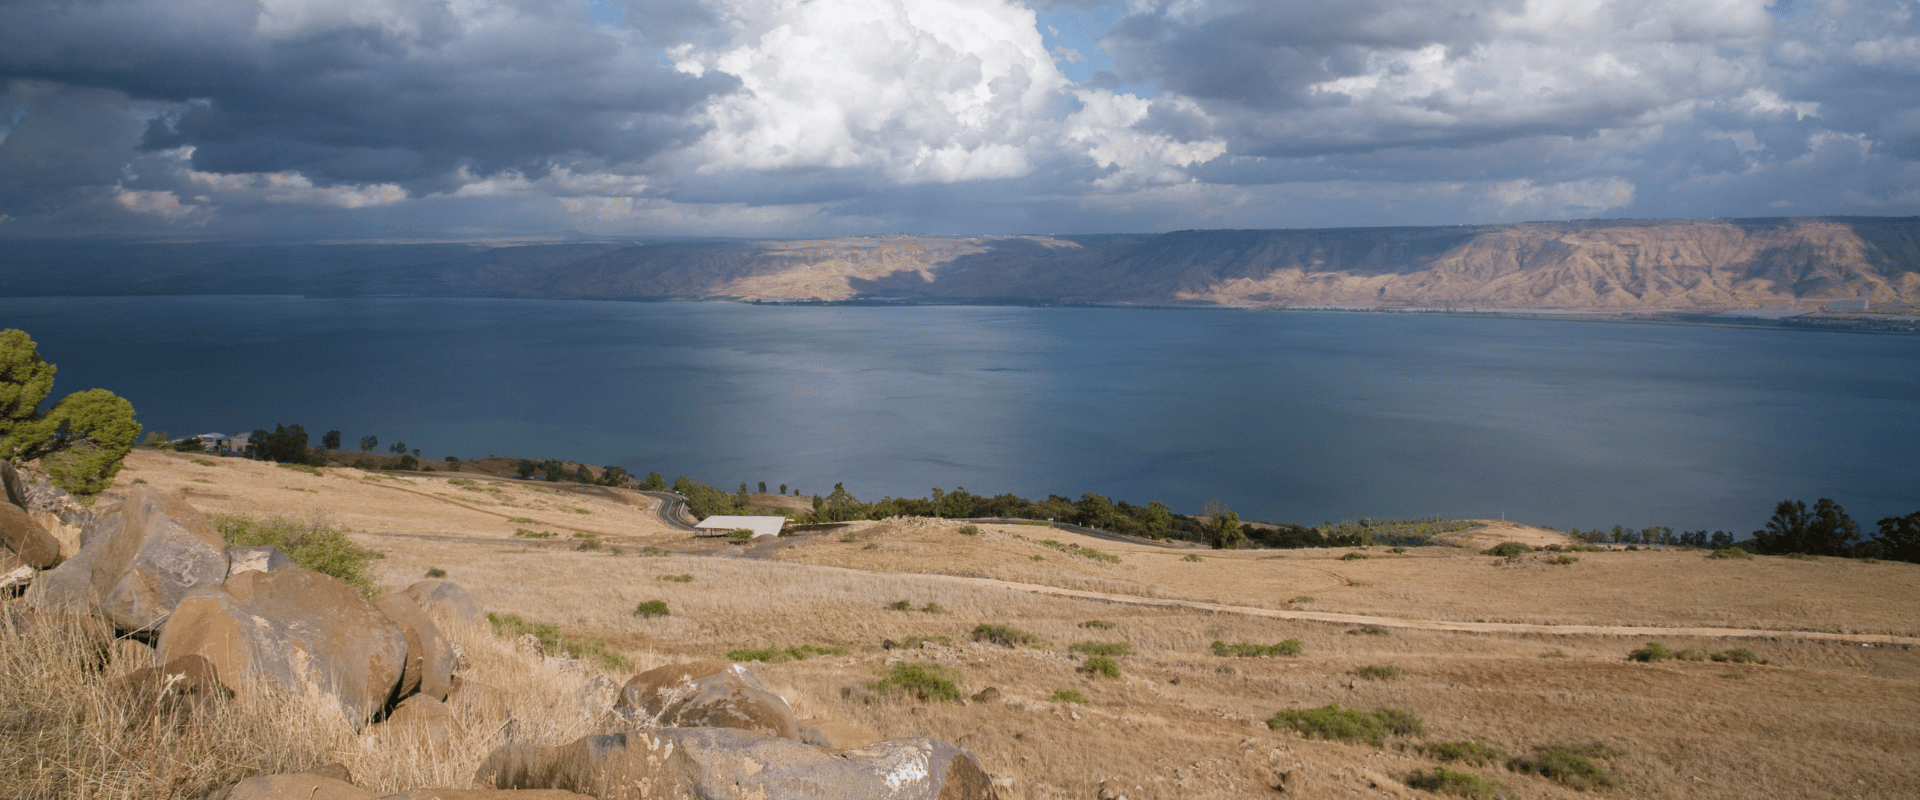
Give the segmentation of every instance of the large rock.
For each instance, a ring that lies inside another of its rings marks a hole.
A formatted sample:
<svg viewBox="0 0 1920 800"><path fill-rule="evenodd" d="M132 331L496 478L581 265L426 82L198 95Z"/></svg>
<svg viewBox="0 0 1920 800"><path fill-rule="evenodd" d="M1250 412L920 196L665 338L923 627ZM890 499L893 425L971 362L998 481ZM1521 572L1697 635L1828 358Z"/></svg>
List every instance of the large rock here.
<svg viewBox="0 0 1920 800"><path fill-rule="evenodd" d="M766 689L744 666L722 661L702 661L656 668L635 676L621 690L612 710L623 725L636 728L697 727L731 728L796 740L802 738L797 718L784 698Z"/></svg>
<svg viewBox="0 0 1920 800"><path fill-rule="evenodd" d="M485 621L478 605L468 593L456 583L442 579L427 579L416 582L404 590L404 594L424 609L441 627L456 628L478 626Z"/></svg>
<svg viewBox="0 0 1920 800"><path fill-rule="evenodd" d="M159 637L157 660L164 664L189 654L200 654L213 664L222 682L243 695L256 678L298 693L316 693L336 697L348 722L357 727L386 707L402 677L406 656L406 632L345 583L314 571L297 568L267 572L250 571L238 574L221 586L202 589L182 601Z"/></svg>
<svg viewBox="0 0 1920 800"><path fill-rule="evenodd" d="M378 800L595 800L589 796L560 790L509 790L487 789L416 789L384 797Z"/></svg>
<svg viewBox="0 0 1920 800"><path fill-rule="evenodd" d="M175 497L136 485L121 503L100 513L84 530L80 552L55 569L40 574L25 594L29 606L42 610L95 614L109 620L122 631L139 632L158 630L182 599L194 590L215 585L225 578L228 566L221 537L190 505Z"/></svg>
<svg viewBox="0 0 1920 800"><path fill-rule="evenodd" d="M61 559L59 542L43 527L32 519L25 510L11 503L0 503L0 547L10 552L23 563L38 570L51 569L60 563Z"/></svg>
<svg viewBox="0 0 1920 800"><path fill-rule="evenodd" d="M0 463L0 484L4 484L6 501L25 510L32 519L63 542L63 555L69 556L79 549L79 535L81 530L94 519L94 512L67 492L54 486L43 476L30 476L10 463Z"/></svg>
<svg viewBox="0 0 1920 800"><path fill-rule="evenodd" d="M367 726L362 741L373 747L394 752L404 752L437 759L452 758L458 744L467 737L467 732L451 709L440 701L424 695L414 695L401 702L384 721Z"/></svg>
<svg viewBox="0 0 1920 800"><path fill-rule="evenodd" d="M226 548L225 552L228 562L227 577L250 571L272 571L291 568L297 566L285 552L271 545L260 545L256 546L239 546Z"/></svg>
<svg viewBox="0 0 1920 800"><path fill-rule="evenodd" d="M860 798L864 800L990 800L997 797L990 778L971 754L953 745L929 739L891 740L863 748L834 753L783 738L761 736L726 728L674 728L586 737L562 746L508 745L493 751L475 777L480 783L501 788L552 788L588 794L603 800L742 800L768 798Z"/></svg>
<svg viewBox="0 0 1920 800"><path fill-rule="evenodd" d="M343 781L310 773L261 776L247 779L208 794L205 800L375 800L376 794Z"/></svg>
<svg viewBox="0 0 1920 800"><path fill-rule="evenodd" d="M376 604L379 610L402 627L406 637L407 655L397 697L404 697L417 693L429 696L436 700L444 700L451 688L451 681L456 659L452 643L442 634L430 615L408 595L401 593L382 597Z"/></svg>
<svg viewBox="0 0 1920 800"><path fill-rule="evenodd" d="M210 710L222 700L232 697L232 692L220 682L212 664L199 655L188 655L161 666L142 667L114 681L108 688L116 700L115 705L124 711L127 727L144 727L158 716L179 725Z"/></svg>

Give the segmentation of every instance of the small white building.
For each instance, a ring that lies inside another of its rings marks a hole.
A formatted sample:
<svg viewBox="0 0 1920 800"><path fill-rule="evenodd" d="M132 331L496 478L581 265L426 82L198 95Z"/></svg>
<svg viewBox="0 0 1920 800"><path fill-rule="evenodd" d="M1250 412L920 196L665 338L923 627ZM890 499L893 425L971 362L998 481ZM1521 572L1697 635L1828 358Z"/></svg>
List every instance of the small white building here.
<svg viewBox="0 0 1920 800"><path fill-rule="evenodd" d="M229 436L219 433L206 433L193 438L198 438L206 453L224 455L244 454L250 437L248 433L239 433Z"/></svg>
<svg viewBox="0 0 1920 800"><path fill-rule="evenodd" d="M742 516L716 515L701 521L695 527L704 532L714 535L726 535L738 530L751 530L753 539L763 536L778 536L788 519L780 516Z"/></svg>

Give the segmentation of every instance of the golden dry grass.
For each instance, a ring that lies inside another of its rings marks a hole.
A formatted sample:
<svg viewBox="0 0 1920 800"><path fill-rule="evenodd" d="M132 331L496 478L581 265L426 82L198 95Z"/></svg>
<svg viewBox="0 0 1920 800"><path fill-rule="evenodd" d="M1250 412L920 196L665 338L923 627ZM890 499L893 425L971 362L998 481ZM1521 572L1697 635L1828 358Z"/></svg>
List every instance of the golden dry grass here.
<svg viewBox="0 0 1920 800"><path fill-rule="evenodd" d="M764 560L641 522L608 533L624 556L515 541L497 514L598 523L619 513L615 500L585 497L563 501L593 512L579 516L523 485L504 489L513 507L450 503L440 477L413 478L406 492L352 475L320 478L239 462L207 469L164 455L136 460L122 477L174 488L208 476L209 510L291 514L318 506L353 528L413 535L359 535L359 541L385 552L381 583L397 589L439 567L489 609L560 624L569 634L604 638L642 668L749 647L844 646L850 653L753 667L763 680L845 745L898 736L931 735L971 748L1014 798L1091 798L1105 780L1133 799L1271 796L1277 772L1291 771L1312 796L1419 796L1397 782L1436 763L1414 745L1471 738L1516 755L1538 745L1604 743L1621 754L1607 761L1621 784L1598 797L1919 797L1920 659L1910 646L1804 641L1757 631L1751 639L1658 636L1672 649L1745 647L1773 663L1763 666L1690 661L1633 664L1624 657L1644 639L1602 635L1496 634L1381 628L1049 596L986 583L972 576L1124 595L1429 620L1875 632L1913 637L1920 631L1920 566L1832 559L1719 561L1691 551L1578 553L1579 562L1557 566L1538 554L1509 561L1450 547L1368 551L1368 560L1340 560L1347 551L1178 551L1102 541L1033 526L983 525L980 536L959 536L957 522L898 519L800 537ZM1262 724L1275 710L1328 705L1404 708L1427 722L1428 736L1382 747L1301 739ZM866 688L891 662L941 663L960 671L964 691L999 688L1000 701L932 704ZM571 698L585 675L531 673L516 694L560 710L539 736L559 741L590 725ZM1130 642L1118 680L1085 675L1067 647L1077 641ZM1527 798L1592 796L1497 767L1466 767ZM1300 657L1253 659L1215 657L1211 641L1269 643L1300 638ZM1039 647L1005 648L968 640L979 624L1005 624L1036 634ZM1120 564L1101 563L1042 543L1048 539L1120 556ZM1358 680L1353 671L1377 663L1404 671L1395 680ZM881 641L944 637L952 644L885 651ZM643 600L666 600L672 615L645 620L631 611ZM710 555L637 556L643 544ZM1050 702L1060 688L1083 692L1089 705ZM321 494L285 490L298 479Z"/></svg>

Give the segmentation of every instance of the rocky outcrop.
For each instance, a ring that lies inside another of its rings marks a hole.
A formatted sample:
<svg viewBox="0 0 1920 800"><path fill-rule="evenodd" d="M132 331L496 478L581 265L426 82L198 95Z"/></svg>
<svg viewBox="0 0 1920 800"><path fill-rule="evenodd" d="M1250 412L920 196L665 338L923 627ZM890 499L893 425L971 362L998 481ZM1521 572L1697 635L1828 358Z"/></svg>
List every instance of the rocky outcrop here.
<svg viewBox="0 0 1920 800"><path fill-rule="evenodd" d="M626 727L643 728L685 727L711 727L728 728L796 740L801 739L800 724L786 700L765 688L744 666L722 661L702 661L656 668L635 676L622 687L612 711Z"/></svg>
<svg viewBox="0 0 1920 800"><path fill-rule="evenodd" d="M61 563L60 543L43 527L32 519L24 509L10 503L0 503L0 548L12 554L19 562L36 570L50 569Z"/></svg>
<svg viewBox="0 0 1920 800"><path fill-rule="evenodd" d="M901 739L836 753L780 737L760 736L732 728L666 728L587 737L562 746L509 745L496 750L482 765L476 779L499 788L554 788L589 794L601 800L739 800L794 797L859 798L866 800L986 800L997 796L988 775L971 754L950 744L927 739Z"/></svg>
<svg viewBox="0 0 1920 800"><path fill-rule="evenodd" d="M406 632L344 582L313 571L297 568L270 572L245 571L220 586L201 589L182 601L159 636L158 658L163 664L190 654L199 654L213 664L224 685L244 695L257 679L293 690L336 698L348 723L358 726L385 708L401 679L407 655Z"/></svg>
<svg viewBox="0 0 1920 800"><path fill-rule="evenodd" d="M182 599L195 590L216 585L226 577L228 566L222 539L197 511L178 498L135 485L122 502L100 513L84 528L80 552L56 568L39 575L26 593L26 601L34 609L95 614L108 620L123 632L158 631Z"/></svg>
<svg viewBox="0 0 1920 800"><path fill-rule="evenodd" d="M375 605L378 609L402 628L405 635L407 656L397 696L404 697L417 693L443 701L450 690L456 659L452 644L441 632L427 611L404 592L381 598Z"/></svg>
<svg viewBox="0 0 1920 800"><path fill-rule="evenodd" d="M268 545L228 547L225 552L228 560L227 577L250 571L272 571L291 568L296 566L291 557L276 547Z"/></svg>
<svg viewBox="0 0 1920 800"><path fill-rule="evenodd" d="M119 707L125 710L128 727L138 727L147 724L156 717L163 717L175 722L183 722L209 709L217 702L232 697L234 693L221 683L211 662L196 654L189 654L158 667L151 666L138 669L116 680L110 690L120 700Z"/></svg>
<svg viewBox="0 0 1920 800"><path fill-rule="evenodd" d="M478 605L468 593L456 583L441 579L427 579L413 583L403 593L427 612L442 627L457 628L481 625L486 621Z"/></svg>

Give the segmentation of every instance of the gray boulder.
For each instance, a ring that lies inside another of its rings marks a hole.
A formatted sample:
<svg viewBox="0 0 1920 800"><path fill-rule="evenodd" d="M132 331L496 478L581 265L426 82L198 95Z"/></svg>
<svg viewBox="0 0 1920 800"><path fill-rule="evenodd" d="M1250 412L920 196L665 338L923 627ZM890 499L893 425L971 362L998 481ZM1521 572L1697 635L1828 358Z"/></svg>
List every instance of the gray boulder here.
<svg viewBox="0 0 1920 800"><path fill-rule="evenodd" d="M270 545L227 547L225 553L228 562L227 577L250 571L272 571L291 568L297 566L289 556L278 548Z"/></svg>
<svg viewBox="0 0 1920 800"><path fill-rule="evenodd" d="M61 562L59 542L43 527L33 520L24 509L10 503L0 503L0 548L13 554L20 562L37 570L51 569Z"/></svg>
<svg viewBox="0 0 1920 800"><path fill-rule="evenodd" d="M386 707L403 675L407 651L405 631L344 582L304 568L265 572L241 572L221 586L202 589L183 600L159 635L157 659L163 664L193 653L203 656L214 666L221 681L238 694L248 693L252 676L297 694L318 693L337 698L347 722L357 727Z"/></svg>
<svg viewBox="0 0 1920 800"><path fill-rule="evenodd" d="M480 784L512 789L559 789L591 795L602 800L742 800L766 798L861 798L865 800L991 800L997 796L988 775L970 753L953 745L929 739L901 739L836 753L778 737L766 737L726 728L676 728L587 737L561 746L509 745L494 750L475 776Z"/></svg>
<svg viewBox="0 0 1920 800"><path fill-rule="evenodd" d="M738 664L722 661L701 661L662 667L638 674L624 685L614 703L613 712L622 725L635 728L702 727L732 728L796 740L801 739L800 725L787 701L765 688L750 671Z"/></svg>
<svg viewBox="0 0 1920 800"><path fill-rule="evenodd" d="M309 773L261 776L247 779L209 794L205 800L375 800L376 794L341 780Z"/></svg>
<svg viewBox="0 0 1920 800"><path fill-rule="evenodd" d="M194 508L178 498L136 485L122 502L100 513L83 531L81 549L73 558L38 576L25 595L28 606L40 610L93 614L106 618L122 631L141 632L158 630L182 599L196 589L216 585L225 578L228 566L221 537Z"/></svg>
<svg viewBox="0 0 1920 800"><path fill-rule="evenodd" d="M397 696L403 698L416 693L426 695L436 700L444 700L450 690L456 659L452 643L443 635L428 612L405 593L384 596L375 604L378 609L402 628L406 637L407 656Z"/></svg>
<svg viewBox="0 0 1920 800"><path fill-rule="evenodd" d="M427 579L413 583L403 593L428 612L441 627L458 628L476 626L486 622L479 606L463 588L454 582L442 579Z"/></svg>

